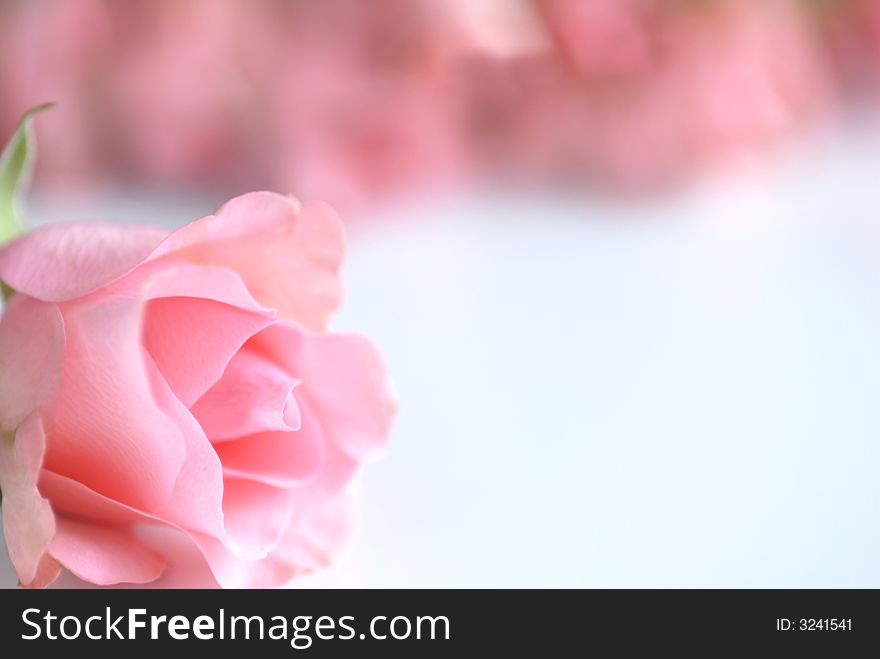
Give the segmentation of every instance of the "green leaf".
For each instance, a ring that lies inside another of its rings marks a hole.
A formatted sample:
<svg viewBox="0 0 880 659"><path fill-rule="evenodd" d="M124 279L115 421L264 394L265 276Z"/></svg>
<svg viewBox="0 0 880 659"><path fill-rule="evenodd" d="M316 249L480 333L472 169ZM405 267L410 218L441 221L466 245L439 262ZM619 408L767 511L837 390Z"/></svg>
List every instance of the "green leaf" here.
<svg viewBox="0 0 880 659"><path fill-rule="evenodd" d="M44 103L28 110L21 119L14 134L0 156L0 246L23 231L23 225L18 215L20 200L28 182L32 165L33 138L30 119L37 113L51 107L54 103Z"/></svg>

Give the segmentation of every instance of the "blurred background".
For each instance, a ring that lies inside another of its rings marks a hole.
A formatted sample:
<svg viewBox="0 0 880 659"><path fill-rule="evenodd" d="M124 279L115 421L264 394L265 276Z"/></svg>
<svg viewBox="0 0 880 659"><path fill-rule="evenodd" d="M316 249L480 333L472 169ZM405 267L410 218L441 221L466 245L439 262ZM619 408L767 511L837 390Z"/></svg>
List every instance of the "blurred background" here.
<svg viewBox="0 0 880 659"><path fill-rule="evenodd" d="M880 86L880 3L872 0L403 0L309 2L305 0L73 0L1 0L0 5L0 129L8 135L25 109L47 100L58 101L58 109L39 118L40 133L48 145L40 162L39 182L48 188L67 192L113 186L223 193L264 186L331 201L351 217L381 201L470 185L557 186L630 196L660 192L719 169L745 166L846 116L854 106L876 108Z"/></svg>
<svg viewBox="0 0 880 659"><path fill-rule="evenodd" d="M0 130L5 140L26 108L51 99L58 105L34 120L40 148L28 218L34 223L92 219L179 225L211 212L230 196L254 189L271 189L332 203L349 228L348 299L334 326L366 332L384 348L402 407L389 455L366 470L365 522L339 569L349 582L371 586L880 586L880 310L875 285L880 279L880 0L325 0L69 0L0 0Z"/></svg>

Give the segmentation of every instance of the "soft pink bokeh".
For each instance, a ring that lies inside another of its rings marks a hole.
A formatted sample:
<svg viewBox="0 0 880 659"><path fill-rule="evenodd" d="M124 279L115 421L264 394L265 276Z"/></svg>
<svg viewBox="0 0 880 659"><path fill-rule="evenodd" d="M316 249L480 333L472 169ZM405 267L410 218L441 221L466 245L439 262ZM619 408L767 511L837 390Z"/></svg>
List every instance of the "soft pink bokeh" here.
<svg viewBox="0 0 880 659"><path fill-rule="evenodd" d="M267 187L325 199L344 210L360 209L393 197L495 179L611 187L627 191L663 188L697 174L770 151L829 115L852 81L876 78L880 20L877 0L842 0L838 2L690 0L422 0L291 2L276 0L84 0L70 3L14 0L0 4L0 129L9 132L25 108L50 99L59 106L36 120L45 145L39 173L43 184L69 188L108 183L233 190Z"/></svg>
<svg viewBox="0 0 880 659"><path fill-rule="evenodd" d="M627 190L653 189L677 182L685 175L738 161L741 155L760 152L799 131L830 108L831 80L812 25L796 6L786 0L751 3L724 0L702 3L582 0L548 0L538 3L553 47L536 51L531 46L499 63L482 63L469 84L476 102L473 140L491 137L486 153L494 153L493 171L509 166L535 179L547 175L583 186L598 183Z"/></svg>
<svg viewBox="0 0 880 659"><path fill-rule="evenodd" d="M200 549L216 582L223 586L273 587L328 564L348 531L352 504L345 489L361 463L383 450L395 407L380 356L373 345L361 336L326 332L327 319L340 301L339 265L343 256L343 234L336 213L319 203L303 207L291 198L269 193L254 193L231 200L217 213L170 233L111 225L63 224L32 231L0 250L0 278L16 290L0 320L0 395L5 405L0 420L0 481L3 487L3 524L10 557L24 586L46 586L65 568L83 580L100 585L152 582L176 554L143 539L143 525L179 528Z"/></svg>

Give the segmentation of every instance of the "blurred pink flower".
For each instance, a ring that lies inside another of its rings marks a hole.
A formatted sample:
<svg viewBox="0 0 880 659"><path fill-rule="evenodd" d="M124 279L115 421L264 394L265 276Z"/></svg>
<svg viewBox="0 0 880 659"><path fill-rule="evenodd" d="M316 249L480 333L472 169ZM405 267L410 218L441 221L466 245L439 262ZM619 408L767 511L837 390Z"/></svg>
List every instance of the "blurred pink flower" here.
<svg viewBox="0 0 880 659"><path fill-rule="evenodd" d="M234 3L217 12L217 4L203 0L183 2L160 0L136 11L117 4L109 7L119 41L113 45L113 71L104 80L103 95L112 132L121 138L115 147L115 159L132 171L132 176L145 177L162 183L216 185L248 182L259 134L254 114L255 92L248 83L248 71L239 58L250 32L246 27L254 23L257 3Z"/></svg>
<svg viewBox="0 0 880 659"><path fill-rule="evenodd" d="M57 110L38 119L41 131L58 147L41 160L42 178L71 185L94 178L220 188L273 187L325 198L347 210L361 209L389 197L486 178L610 185L628 190L654 189L767 150L806 127L833 104L844 76L832 77L829 49L845 69L877 61L877 1L847 0L831 11L793 0L750 3L733 0L482 0L391 0L379 3L339 0L317 3L232 0L34 2L0 3L0 66L4 98L0 125L9 131L24 109L43 100L59 100Z"/></svg>
<svg viewBox="0 0 880 659"><path fill-rule="evenodd" d="M443 77L448 51L454 48L455 26L450 13L439 2L384 2L380 3L336 2L292 22L293 32L276 35L283 47L276 66L265 72L272 78L261 82L261 88L273 90L271 131L277 136L274 186L295 189L309 196L330 199L341 208L359 208L403 190L416 191L428 186L443 185L464 178L470 165L450 108L452 103Z"/></svg>
<svg viewBox="0 0 880 659"><path fill-rule="evenodd" d="M474 140L492 134L481 127L485 123L505 131L494 138L499 162L523 166L530 177L543 176L647 190L676 182L686 174L736 160L739 155L761 151L798 130L827 107L831 93L829 74L814 30L796 6L786 0L752 3L718 0L694 6L684 3L601 3L548 0L539 5L557 45L542 52L528 52L493 70L503 84L485 83L487 75L475 75L470 92L477 101L472 116L487 116L474 132Z"/></svg>
<svg viewBox="0 0 880 659"><path fill-rule="evenodd" d="M634 73L642 73L651 68L655 55L650 25L657 10L657 3L640 0L619 0L612 2L601 0L537 0L537 4L549 33L555 41L564 59L583 75L593 77L619 76Z"/></svg>
<svg viewBox="0 0 880 659"><path fill-rule="evenodd" d="M834 68L842 86L857 103L867 102L875 107L880 95L880 2L876 0L840 0L836 2L819 4L817 9Z"/></svg>
<svg viewBox="0 0 880 659"><path fill-rule="evenodd" d="M40 164L41 175L56 185L68 187L83 183L100 176L104 165L101 147L103 141L95 129L102 115L98 90L102 57L106 51L110 37L102 0L85 0L75 3L14 2L0 3L0 77L3 101L0 105L0 122L4 136L9 135L26 109L47 101L58 101L63 110L39 117L39 135L57 147Z"/></svg>

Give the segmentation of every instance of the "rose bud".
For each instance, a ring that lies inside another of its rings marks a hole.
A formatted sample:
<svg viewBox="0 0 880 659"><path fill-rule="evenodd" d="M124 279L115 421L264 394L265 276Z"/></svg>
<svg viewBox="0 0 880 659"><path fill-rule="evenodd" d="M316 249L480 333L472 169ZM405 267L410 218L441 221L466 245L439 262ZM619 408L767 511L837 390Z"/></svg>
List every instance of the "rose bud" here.
<svg viewBox="0 0 880 659"><path fill-rule="evenodd" d="M235 198L218 212L170 233L121 225L61 224L26 233L0 249L0 278L12 293L0 322L0 480L4 531L10 557L23 586L48 586L63 568L91 584L144 583L156 580L176 553L164 550L149 527L178 528L200 550L218 584L225 587L270 587L328 564L348 526L346 487L361 464L384 449L395 407L382 361L372 343L357 335L326 332L328 318L341 300L339 269L344 250L342 226L332 209L320 204L302 206L291 198L259 191Z"/></svg>

